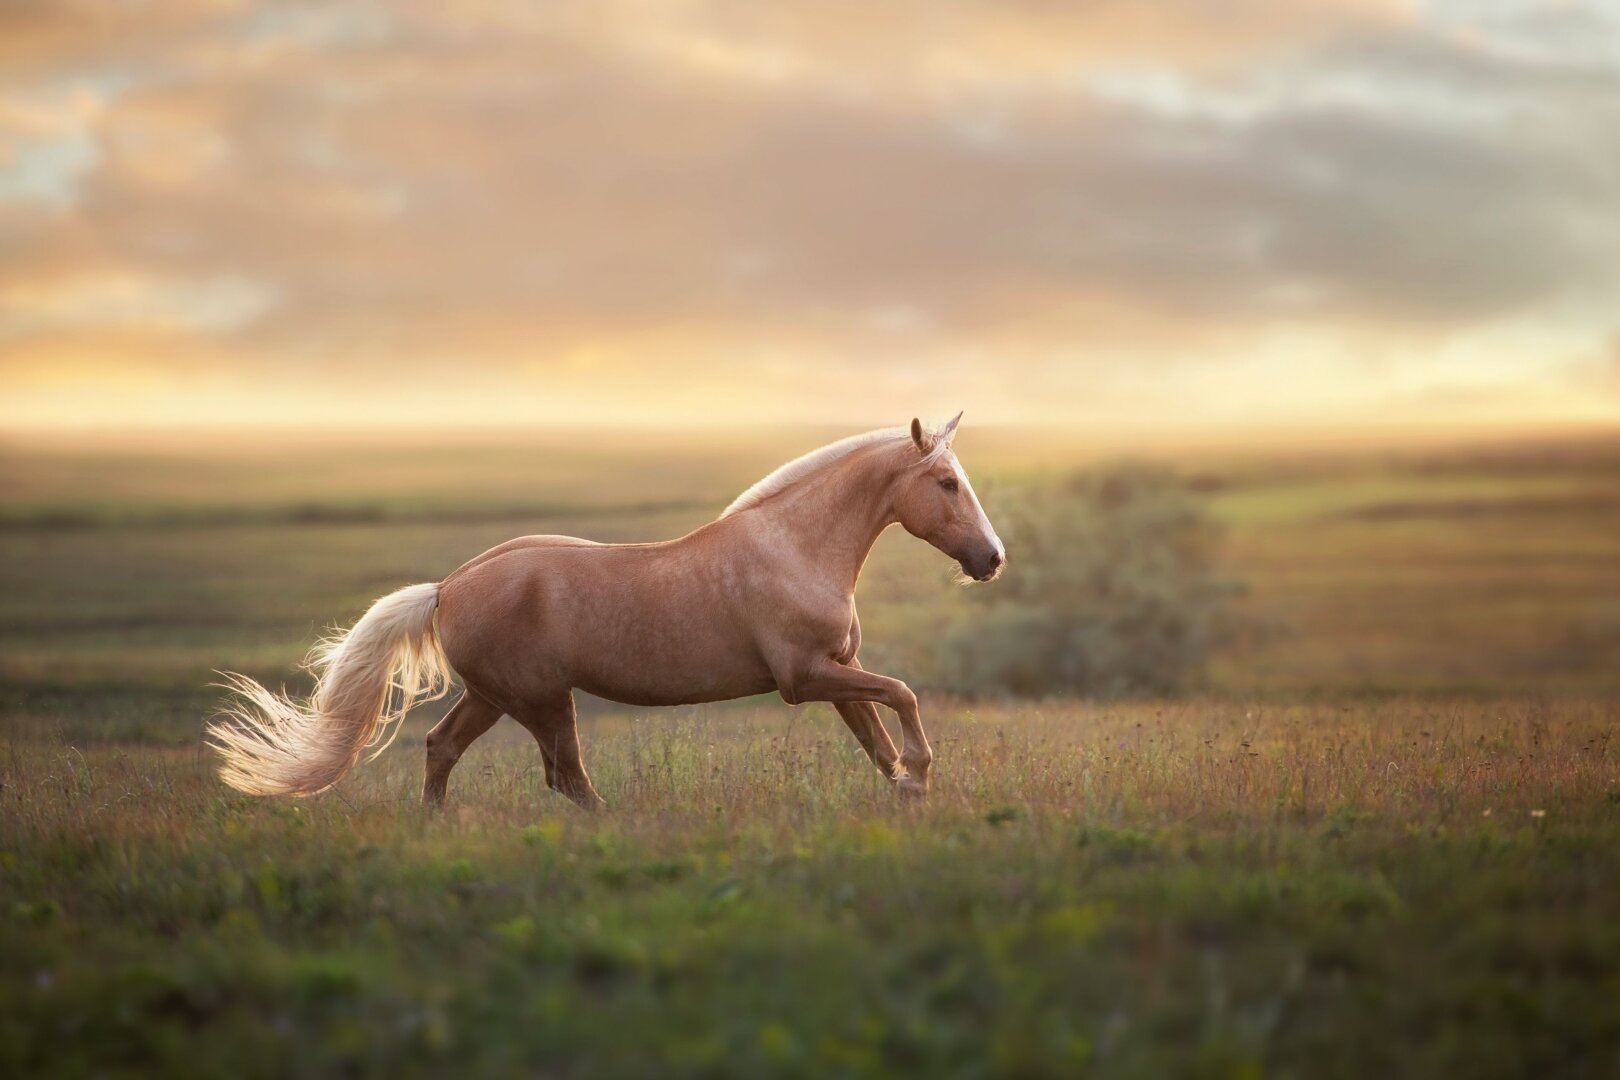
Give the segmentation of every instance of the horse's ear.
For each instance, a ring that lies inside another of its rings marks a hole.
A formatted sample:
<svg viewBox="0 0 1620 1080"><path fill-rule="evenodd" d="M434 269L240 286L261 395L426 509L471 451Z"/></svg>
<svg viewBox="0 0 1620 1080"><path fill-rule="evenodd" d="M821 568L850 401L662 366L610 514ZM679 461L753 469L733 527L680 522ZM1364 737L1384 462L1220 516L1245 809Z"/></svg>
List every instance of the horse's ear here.
<svg viewBox="0 0 1620 1080"><path fill-rule="evenodd" d="M964 413L960 411L936 434L937 441L947 443L951 440L958 425Z"/></svg>
<svg viewBox="0 0 1620 1080"><path fill-rule="evenodd" d="M910 430L911 438L920 451L927 453L931 448L932 439L925 431L919 418L915 418L911 421Z"/></svg>

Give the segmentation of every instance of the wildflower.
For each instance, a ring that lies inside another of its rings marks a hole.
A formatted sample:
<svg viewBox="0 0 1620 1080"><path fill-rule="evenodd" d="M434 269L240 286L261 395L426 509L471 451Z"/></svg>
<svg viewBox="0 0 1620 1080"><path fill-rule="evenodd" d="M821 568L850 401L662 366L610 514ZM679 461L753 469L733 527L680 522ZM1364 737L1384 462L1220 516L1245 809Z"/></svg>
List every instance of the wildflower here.
<svg viewBox="0 0 1620 1080"><path fill-rule="evenodd" d="M1544 818L1547 812L1543 809L1532 809L1529 814L1533 818Z"/></svg>

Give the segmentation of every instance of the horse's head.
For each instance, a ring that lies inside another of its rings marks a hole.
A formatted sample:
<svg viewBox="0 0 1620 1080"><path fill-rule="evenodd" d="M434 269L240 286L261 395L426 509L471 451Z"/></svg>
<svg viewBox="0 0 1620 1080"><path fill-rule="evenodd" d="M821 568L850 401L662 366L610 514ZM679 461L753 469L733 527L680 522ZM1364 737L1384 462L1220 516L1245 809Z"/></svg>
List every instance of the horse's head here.
<svg viewBox="0 0 1620 1080"><path fill-rule="evenodd" d="M966 576L981 582L995 579L1006 562L1006 550L984 512L966 474L949 446L962 414L958 415L936 433L926 430L916 418L911 421L911 437L919 459L901 473L895 495L895 509L900 524L913 535L923 539L958 562Z"/></svg>

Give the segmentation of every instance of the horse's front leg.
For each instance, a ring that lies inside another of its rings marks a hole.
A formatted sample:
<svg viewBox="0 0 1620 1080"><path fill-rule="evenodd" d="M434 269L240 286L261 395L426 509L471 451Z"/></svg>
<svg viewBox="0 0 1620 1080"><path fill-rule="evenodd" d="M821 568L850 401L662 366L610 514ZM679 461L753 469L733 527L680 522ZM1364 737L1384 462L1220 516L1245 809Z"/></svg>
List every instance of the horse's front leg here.
<svg viewBox="0 0 1620 1080"><path fill-rule="evenodd" d="M791 705L809 701L827 701L835 704L846 703L878 702L895 711L902 729L904 743L898 759L905 772L897 781L897 789L905 796L922 796L928 791L928 775L933 755L921 723L916 695L903 681L865 671L857 666L846 666L828 657L817 659L780 685L783 696Z"/></svg>
<svg viewBox="0 0 1620 1080"><path fill-rule="evenodd" d="M899 754L883 725L875 705L868 701L833 703L841 718L855 736L859 744L885 778L891 781L897 780L900 773Z"/></svg>
<svg viewBox="0 0 1620 1080"><path fill-rule="evenodd" d="M882 722L875 705L869 701L834 702L836 709L861 746L887 780L896 781L900 772L898 752ZM843 664L858 670L864 670L856 657L851 656Z"/></svg>

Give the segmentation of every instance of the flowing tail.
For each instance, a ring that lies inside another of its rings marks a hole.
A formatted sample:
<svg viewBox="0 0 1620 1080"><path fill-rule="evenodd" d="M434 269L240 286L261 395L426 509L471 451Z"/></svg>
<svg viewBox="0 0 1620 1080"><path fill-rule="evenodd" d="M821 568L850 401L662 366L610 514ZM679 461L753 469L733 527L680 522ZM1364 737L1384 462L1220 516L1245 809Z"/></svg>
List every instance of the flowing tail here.
<svg viewBox="0 0 1620 1080"><path fill-rule="evenodd" d="M311 651L305 666L316 674L315 688L307 703L295 701L239 674L223 673L234 699L207 728L207 741L220 755L219 775L233 788L252 795L311 795L332 786L359 762L366 749L375 746L372 758L386 749L400 728L398 723L417 701L441 698L449 688L450 670L434 627L439 585L430 583L405 587L379 599L351 629L326 638Z"/></svg>

